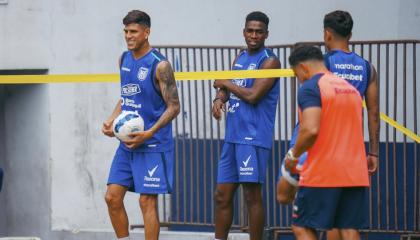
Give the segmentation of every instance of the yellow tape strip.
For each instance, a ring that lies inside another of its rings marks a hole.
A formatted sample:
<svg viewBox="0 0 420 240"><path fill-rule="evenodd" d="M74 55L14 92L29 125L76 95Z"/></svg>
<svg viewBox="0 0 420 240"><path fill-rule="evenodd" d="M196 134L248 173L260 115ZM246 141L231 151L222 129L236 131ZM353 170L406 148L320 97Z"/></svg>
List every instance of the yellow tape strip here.
<svg viewBox="0 0 420 240"><path fill-rule="evenodd" d="M381 112L380 113L380 119L387 123L410 138L418 143L420 143L420 138L417 134L410 130L405 127L385 114ZM363 107L366 108L366 103L367 102L363 101Z"/></svg>
<svg viewBox="0 0 420 240"><path fill-rule="evenodd" d="M119 74L70 74L66 75L4 75L0 76L0 84L24 84L47 83L82 83L115 82L119 82ZM175 72L175 79L180 81L185 80L195 80L218 79L248 78L262 78L285 77L293 77L295 73L290 69L266 69L264 70L251 70L229 71L214 71L192 72Z"/></svg>
<svg viewBox="0 0 420 240"><path fill-rule="evenodd" d="M395 128L400 131L408 137L412 139L418 143L420 143L420 137L410 130L406 128L405 127L383 113L380 113L380 118L387 123Z"/></svg>
<svg viewBox="0 0 420 240"><path fill-rule="evenodd" d="M25 84L48 83L94 83L115 82L119 82L119 74L68 74L66 75L0 75L0 84ZM219 71L188 72L175 72L175 79L179 81L190 80L223 79L244 78L262 78L285 77L293 77L295 73L290 69L266 69L262 70ZM394 120L383 113L380 113L380 118L387 123L418 143L420 143L420 137ZM365 102L362 106L366 107Z"/></svg>

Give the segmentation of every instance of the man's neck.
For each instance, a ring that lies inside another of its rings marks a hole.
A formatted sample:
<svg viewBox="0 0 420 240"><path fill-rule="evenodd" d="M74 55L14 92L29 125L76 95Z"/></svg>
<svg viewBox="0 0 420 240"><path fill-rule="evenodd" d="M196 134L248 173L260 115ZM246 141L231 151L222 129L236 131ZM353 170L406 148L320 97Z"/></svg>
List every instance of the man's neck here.
<svg viewBox="0 0 420 240"><path fill-rule="evenodd" d="M259 52L266 47L263 45L259 48L257 49L252 49L248 48L247 50L249 55L255 54Z"/></svg>
<svg viewBox="0 0 420 240"><path fill-rule="evenodd" d="M337 41L333 43L332 43L330 48L331 52L333 50L340 50L346 52L351 52L349 48L349 45L347 41Z"/></svg>
<svg viewBox="0 0 420 240"><path fill-rule="evenodd" d="M316 75L321 73L324 74L329 72L327 68L322 64L318 64L320 65L314 66L314 67L310 69L309 76L310 74L311 78Z"/></svg>
<svg viewBox="0 0 420 240"><path fill-rule="evenodd" d="M145 42L140 48L136 50L132 50L132 53L135 59L138 59L142 57L148 53L151 49L151 47L149 43L147 42Z"/></svg>

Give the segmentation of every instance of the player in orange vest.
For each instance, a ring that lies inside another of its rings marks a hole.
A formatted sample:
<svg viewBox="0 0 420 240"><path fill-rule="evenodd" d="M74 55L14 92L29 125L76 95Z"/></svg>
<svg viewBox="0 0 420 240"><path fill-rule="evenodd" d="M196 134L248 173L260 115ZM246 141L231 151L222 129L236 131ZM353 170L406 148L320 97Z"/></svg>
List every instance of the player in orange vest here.
<svg viewBox="0 0 420 240"><path fill-rule="evenodd" d="M357 89L345 80L329 72L325 66L322 53L318 47L302 45L295 48L289 58L289 62L302 85L298 93L298 102L300 114L300 128L295 146L289 150L285 158L286 169L290 171L295 168L301 154L307 151L308 155L300 173L299 188L293 208L293 223L292 227L297 239L317 239L316 229L328 230L334 228L338 228L342 239L360 239L358 229L366 227L367 190L369 185L368 172L362 129L362 99Z"/></svg>

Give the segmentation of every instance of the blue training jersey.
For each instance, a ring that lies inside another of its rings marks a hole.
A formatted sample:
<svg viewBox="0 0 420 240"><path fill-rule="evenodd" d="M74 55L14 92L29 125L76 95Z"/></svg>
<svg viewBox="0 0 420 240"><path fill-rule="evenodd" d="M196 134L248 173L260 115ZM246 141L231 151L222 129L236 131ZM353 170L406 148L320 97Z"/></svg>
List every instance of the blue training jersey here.
<svg viewBox="0 0 420 240"><path fill-rule="evenodd" d="M144 130L150 129L158 120L167 108L159 90L155 83L155 79L156 69L159 62L166 60L164 56L159 53L156 49L151 49L146 55L136 60L130 51L124 52L121 59L120 75L121 81L121 111L135 111L144 119ZM172 124L170 123L158 130L154 136L136 149L132 150L128 148L122 143L120 145L124 150L139 152L161 152L173 149Z"/></svg>
<svg viewBox="0 0 420 240"><path fill-rule="evenodd" d="M255 104L251 104L244 101L239 98L232 93L230 94L228 103L226 124L225 141L232 143L252 145L258 146L270 149L272 146L276 108L279 95L279 82L277 78L271 89ZM277 58L273 52L269 48L264 48L259 52L251 55L246 50L241 52L234 63L233 70L247 70L260 69L264 62L269 58ZM236 79L230 80L235 84L244 88L251 88L255 80L254 77L250 79Z"/></svg>
<svg viewBox="0 0 420 240"><path fill-rule="evenodd" d="M327 68L333 73L346 80L356 88L359 92L363 99L364 95L365 97L366 90L370 80L370 76L371 68L369 62L353 52L345 52L341 50L333 50L324 55L324 61Z"/></svg>

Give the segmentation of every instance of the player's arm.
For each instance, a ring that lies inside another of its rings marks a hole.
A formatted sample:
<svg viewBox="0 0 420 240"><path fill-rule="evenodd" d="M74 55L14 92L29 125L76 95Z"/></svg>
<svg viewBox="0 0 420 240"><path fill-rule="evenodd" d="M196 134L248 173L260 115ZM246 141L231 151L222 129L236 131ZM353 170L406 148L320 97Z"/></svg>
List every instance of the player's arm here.
<svg viewBox="0 0 420 240"><path fill-rule="evenodd" d="M293 148L293 156L298 157L308 150L315 142L319 132L320 127L321 111L321 107L309 107L304 109L302 113L302 117L296 143Z"/></svg>
<svg viewBox="0 0 420 240"><path fill-rule="evenodd" d="M139 146L149 139L160 129L169 123L179 114L180 110L180 106L177 88L173 71L170 63L166 61L161 61L158 65L156 69L156 79L158 83L162 97L166 105L166 109L155 124L149 129L145 131L141 132L135 132L130 134L133 138L130 140L125 142L126 146L130 148L135 148Z"/></svg>
<svg viewBox="0 0 420 240"><path fill-rule="evenodd" d="M221 118L221 114L222 110L224 113L225 109L225 103L228 101L229 97L229 92L225 89L218 89L216 95L215 99L213 101L212 113L214 118L217 120L220 120Z"/></svg>
<svg viewBox="0 0 420 240"><path fill-rule="evenodd" d="M114 137L114 134L112 129L112 125L114 120L121 112L121 100L118 100L118 101L112 113L108 119L104 122L103 121L102 131L105 135L110 137Z"/></svg>
<svg viewBox="0 0 420 240"><path fill-rule="evenodd" d="M277 79L275 78L259 78L255 80L253 86L250 88L245 88L238 86L230 81L222 80L216 80L213 87L219 88L223 88L230 92L234 93L238 97L243 100L251 104L256 104L271 88L274 84ZM277 58L273 57L266 60L262 65L261 69L277 69L281 67L280 61Z"/></svg>
<svg viewBox="0 0 420 240"><path fill-rule="evenodd" d="M112 128L112 124L114 120L121 112L121 98L117 103L112 113L108 119L104 122L102 127L102 131L105 135L110 137L114 137L114 134ZM119 57L118 62L118 66L121 66L122 57L123 55Z"/></svg>
<svg viewBox="0 0 420 240"><path fill-rule="evenodd" d="M367 109L368 121L369 143L369 150L368 159L369 169L369 173L374 173L377 169L378 164L379 146L380 117L379 112L379 105L378 82L379 80L375 69L371 64L371 78L368 85L365 96Z"/></svg>
<svg viewBox="0 0 420 240"><path fill-rule="evenodd" d="M285 158L285 166L287 170L293 169L296 165L298 161L297 159L312 146L315 142L319 133L321 117L321 100L319 88L316 81L312 81L305 84L299 89L298 96L298 102L299 106L302 111L297 139L295 144L293 148L289 150Z"/></svg>

